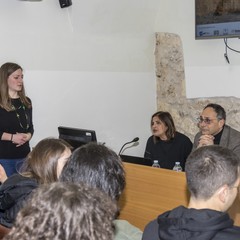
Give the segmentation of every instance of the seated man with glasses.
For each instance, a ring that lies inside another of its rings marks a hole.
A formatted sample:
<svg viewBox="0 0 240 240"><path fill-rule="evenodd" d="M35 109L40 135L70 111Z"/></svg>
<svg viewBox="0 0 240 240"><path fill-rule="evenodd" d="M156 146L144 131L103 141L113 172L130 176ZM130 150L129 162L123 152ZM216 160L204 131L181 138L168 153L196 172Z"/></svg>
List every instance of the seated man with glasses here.
<svg viewBox="0 0 240 240"><path fill-rule="evenodd" d="M187 184L190 194L190 199L188 207L180 206L170 211L163 213L145 227L142 240L182 240L186 239L193 240L240 240L240 227L234 226L232 220L226 211L230 208L238 194L240 178L240 160L236 154L231 150L220 146L212 145L198 148L190 154L186 162L185 168Z"/></svg>
<svg viewBox="0 0 240 240"><path fill-rule="evenodd" d="M196 135L194 139L193 150L199 147L209 145L213 145L213 144L222 146L228 148L232 150L240 157L240 133L236 130L225 124L226 120L226 113L223 107L217 104L209 103L203 110L198 120L198 126L200 130Z"/></svg>

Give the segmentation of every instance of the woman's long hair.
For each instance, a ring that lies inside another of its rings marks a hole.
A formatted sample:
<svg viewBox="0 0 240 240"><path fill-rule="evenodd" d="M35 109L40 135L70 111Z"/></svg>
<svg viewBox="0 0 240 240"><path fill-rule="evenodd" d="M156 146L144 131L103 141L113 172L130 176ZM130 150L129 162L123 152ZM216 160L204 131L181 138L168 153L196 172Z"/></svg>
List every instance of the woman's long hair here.
<svg viewBox="0 0 240 240"><path fill-rule="evenodd" d="M32 178L36 179L39 184L44 184L54 182L58 180L57 173L57 169L58 161L66 149L72 147L68 143L61 139L47 138L40 141L33 149L28 155L26 160L23 165L21 169L21 175Z"/></svg>

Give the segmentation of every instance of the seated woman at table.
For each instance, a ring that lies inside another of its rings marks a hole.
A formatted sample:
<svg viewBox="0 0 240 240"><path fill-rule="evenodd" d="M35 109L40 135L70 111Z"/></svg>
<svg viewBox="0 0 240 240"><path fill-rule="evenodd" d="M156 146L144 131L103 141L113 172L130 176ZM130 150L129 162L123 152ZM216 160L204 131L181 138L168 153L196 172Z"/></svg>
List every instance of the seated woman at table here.
<svg viewBox="0 0 240 240"><path fill-rule="evenodd" d="M179 162L184 171L186 160L192 149L192 143L190 139L185 135L181 133L176 131L175 125L172 117L169 112L160 111L153 114L151 120L151 124L152 136L148 140L146 146L144 157L148 159L154 160L158 160L161 168L169 169L173 169L175 162Z"/></svg>

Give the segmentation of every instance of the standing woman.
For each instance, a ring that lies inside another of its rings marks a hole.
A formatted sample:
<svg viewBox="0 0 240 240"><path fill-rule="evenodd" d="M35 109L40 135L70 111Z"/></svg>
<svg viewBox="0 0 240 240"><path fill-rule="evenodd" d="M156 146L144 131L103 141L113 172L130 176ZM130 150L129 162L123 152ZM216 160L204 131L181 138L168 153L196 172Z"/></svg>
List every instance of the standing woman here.
<svg viewBox="0 0 240 240"><path fill-rule="evenodd" d="M4 168L8 176L9 176L17 172L17 171L21 166L28 153L30 152L30 147L29 142L34 132L32 120L32 107L31 100L25 95L25 91L23 81L23 71L22 67L15 63L8 62L2 65L0 69L0 163Z"/></svg>
<svg viewBox="0 0 240 240"><path fill-rule="evenodd" d="M176 131L175 125L172 117L170 113L168 112L159 111L152 115L151 122L151 129L153 135L148 139L144 156L145 158L153 160L158 160L159 164L160 164L161 168L169 169L173 169L175 162L179 162L184 171L186 160L192 149L192 143L190 139L185 135L181 133Z"/></svg>

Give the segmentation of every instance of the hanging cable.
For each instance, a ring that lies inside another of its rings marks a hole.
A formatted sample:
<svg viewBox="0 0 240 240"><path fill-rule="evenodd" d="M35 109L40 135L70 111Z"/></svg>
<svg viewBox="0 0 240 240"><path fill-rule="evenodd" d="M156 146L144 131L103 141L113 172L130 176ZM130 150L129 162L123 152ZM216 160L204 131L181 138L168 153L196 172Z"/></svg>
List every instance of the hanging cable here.
<svg viewBox="0 0 240 240"><path fill-rule="evenodd" d="M226 60L228 63L229 65L230 63L228 56L228 49L237 53L240 53L240 51L232 48L230 47L229 46L227 42L228 38L224 38L225 47L225 51L224 56Z"/></svg>
<svg viewBox="0 0 240 240"><path fill-rule="evenodd" d="M224 38L225 47L225 51L224 56L228 64L230 64L230 62L228 56L227 49L228 51L227 38Z"/></svg>
<svg viewBox="0 0 240 240"><path fill-rule="evenodd" d="M232 48L228 46L230 45L227 44L227 38L224 38L224 42L226 47L231 50L235 52L240 53L240 51Z"/></svg>

